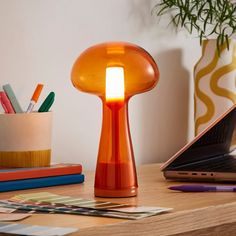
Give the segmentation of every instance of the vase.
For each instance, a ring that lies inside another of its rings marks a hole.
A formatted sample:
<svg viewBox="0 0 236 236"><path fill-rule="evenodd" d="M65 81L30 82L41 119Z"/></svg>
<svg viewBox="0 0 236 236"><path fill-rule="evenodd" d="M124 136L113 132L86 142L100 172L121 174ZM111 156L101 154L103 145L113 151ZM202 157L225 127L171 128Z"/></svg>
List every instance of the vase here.
<svg viewBox="0 0 236 236"><path fill-rule="evenodd" d="M216 40L204 40L202 44L202 56L196 64L194 68L194 108L195 130L195 135L199 134L213 122L221 115L236 103L236 41L232 39L229 42L229 49L225 41L220 47L218 52Z"/></svg>

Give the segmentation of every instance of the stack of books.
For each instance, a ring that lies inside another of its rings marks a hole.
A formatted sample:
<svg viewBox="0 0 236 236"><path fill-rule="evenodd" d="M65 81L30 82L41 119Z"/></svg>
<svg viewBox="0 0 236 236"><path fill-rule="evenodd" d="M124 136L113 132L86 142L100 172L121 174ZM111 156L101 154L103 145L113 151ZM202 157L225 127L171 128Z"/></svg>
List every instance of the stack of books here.
<svg viewBox="0 0 236 236"><path fill-rule="evenodd" d="M47 187L68 184L75 184L84 182L84 176L82 173L82 166L79 164L54 164L48 167L21 168L8 168L8 169L0 167L0 192L28 189L34 188Z"/></svg>

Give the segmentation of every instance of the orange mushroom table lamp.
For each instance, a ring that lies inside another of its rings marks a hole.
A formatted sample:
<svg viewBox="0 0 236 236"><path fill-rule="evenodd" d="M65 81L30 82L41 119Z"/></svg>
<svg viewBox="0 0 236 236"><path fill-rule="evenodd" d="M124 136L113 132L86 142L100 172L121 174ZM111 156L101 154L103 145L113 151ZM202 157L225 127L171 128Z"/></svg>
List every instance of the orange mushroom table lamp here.
<svg viewBox="0 0 236 236"><path fill-rule="evenodd" d="M104 197L127 197L136 196L138 187L134 157L128 119L128 101L134 94L145 92L154 88L157 83L159 76L159 70L153 58L142 48L130 43L122 42L110 42L96 45L89 48L82 53L76 61L72 70L72 83L78 89L84 92L95 94L101 98L103 106L103 119L97 163L95 179L95 196Z"/></svg>

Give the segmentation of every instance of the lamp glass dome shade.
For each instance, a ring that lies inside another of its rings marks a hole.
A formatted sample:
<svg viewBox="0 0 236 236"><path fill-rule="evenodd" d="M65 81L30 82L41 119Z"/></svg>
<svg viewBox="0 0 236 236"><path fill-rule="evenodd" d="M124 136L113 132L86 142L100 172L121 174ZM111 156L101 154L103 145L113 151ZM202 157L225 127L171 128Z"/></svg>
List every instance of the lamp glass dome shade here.
<svg viewBox="0 0 236 236"><path fill-rule="evenodd" d="M127 98L133 95L147 91L153 88L157 83L159 76L159 71L155 62L148 52L142 48L133 44L124 42L111 42L109 43L104 43L93 46L84 51L77 59L72 69L72 84L78 89L85 92L95 94L101 97L105 96L106 84L106 68L111 67L124 67L124 77L125 97Z"/></svg>

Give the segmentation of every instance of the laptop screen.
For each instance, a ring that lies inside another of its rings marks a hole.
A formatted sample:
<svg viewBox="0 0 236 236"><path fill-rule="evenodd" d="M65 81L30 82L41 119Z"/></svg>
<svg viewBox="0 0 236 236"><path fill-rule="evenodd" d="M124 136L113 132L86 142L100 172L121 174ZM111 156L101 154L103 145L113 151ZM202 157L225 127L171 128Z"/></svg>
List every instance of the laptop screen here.
<svg viewBox="0 0 236 236"><path fill-rule="evenodd" d="M185 150L178 155L174 159L165 169L166 170L170 169L195 162L200 161L219 156L222 156L231 152L236 148L236 106L232 110L222 118L213 126L205 132L203 131L204 134L198 138L197 136L195 141Z"/></svg>

